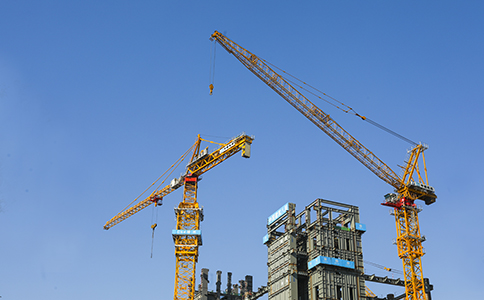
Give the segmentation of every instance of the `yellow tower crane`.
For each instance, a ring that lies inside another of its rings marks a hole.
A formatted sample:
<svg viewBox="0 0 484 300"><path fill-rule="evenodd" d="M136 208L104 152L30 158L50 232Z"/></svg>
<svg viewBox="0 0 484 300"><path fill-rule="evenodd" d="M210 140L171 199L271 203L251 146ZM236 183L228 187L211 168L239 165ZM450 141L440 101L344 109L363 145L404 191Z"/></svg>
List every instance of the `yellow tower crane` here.
<svg viewBox="0 0 484 300"><path fill-rule="evenodd" d="M419 210L413 201L418 199L424 200L427 205L435 202L437 197L433 188L428 183L427 172L423 153L427 146L416 143L410 152L410 156L403 170L403 176L399 177L396 173L375 155L341 127L333 119L310 101L285 79L271 68L265 61L234 42L216 30L211 36L211 40L217 42L226 50L233 55L247 68L336 142L380 178L395 188L395 193L385 194L385 205L393 207L397 232L397 241L398 254L403 263L407 300L422 300L427 298L424 289L424 281L421 263L421 258L424 254L422 246L418 217ZM359 117L365 120L366 118L355 113ZM423 162L419 166L419 158ZM423 164L423 172L420 171Z"/></svg>
<svg viewBox="0 0 484 300"><path fill-rule="evenodd" d="M196 263L198 260L198 248L202 243L200 227L200 223L203 218L203 212L197 201L197 189L200 176L206 172L240 151L243 157L249 158L251 145L254 138L244 134L242 134L231 139L225 143L217 143L202 139L199 135L194 145L180 158L180 162L193 149L192 155L190 161L187 166L185 173L178 178L173 179L168 185L151 193L149 197L126 209L116 215L105 224L104 229L108 229L124 220L152 204L161 205L163 198L183 185L184 187L183 201L175 209L177 222L176 229L172 231L175 247L176 265L174 295L174 300L193 300L194 296ZM221 146L209 154L208 148L200 150L200 145L202 141L216 144Z"/></svg>

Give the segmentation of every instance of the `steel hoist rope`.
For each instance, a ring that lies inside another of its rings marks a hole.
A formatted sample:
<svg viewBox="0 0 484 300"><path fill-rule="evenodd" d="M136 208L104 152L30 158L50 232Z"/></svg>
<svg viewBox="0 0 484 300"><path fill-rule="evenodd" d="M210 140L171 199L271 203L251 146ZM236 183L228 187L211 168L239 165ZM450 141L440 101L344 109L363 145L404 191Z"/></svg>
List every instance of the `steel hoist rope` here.
<svg viewBox="0 0 484 300"><path fill-rule="evenodd" d="M301 89L322 100L342 111L346 113L349 113L361 118L362 120L366 121L372 125L404 141L413 145L419 144L407 138L384 126L366 117L359 114L351 107L329 95L325 93L311 85L303 81L291 74L269 62L266 60L259 57L261 60L295 80L291 80L290 78L281 75L285 80L295 85ZM304 87L307 86L308 88ZM314 90L315 92L311 91Z"/></svg>

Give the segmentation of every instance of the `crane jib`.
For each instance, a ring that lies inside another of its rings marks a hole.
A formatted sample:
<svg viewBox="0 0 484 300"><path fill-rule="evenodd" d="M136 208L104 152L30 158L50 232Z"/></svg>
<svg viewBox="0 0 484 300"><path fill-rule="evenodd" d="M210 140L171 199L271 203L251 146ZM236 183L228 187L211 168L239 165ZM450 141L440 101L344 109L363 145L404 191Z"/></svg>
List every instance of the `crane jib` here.
<svg viewBox="0 0 484 300"><path fill-rule="evenodd" d="M401 180L397 174L375 155L349 134L328 115L320 109L299 92L254 54L230 41L227 37L222 37L216 32L212 37L228 50L252 72L295 108L304 115L347 151L375 174L384 181L396 188L401 187Z"/></svg>

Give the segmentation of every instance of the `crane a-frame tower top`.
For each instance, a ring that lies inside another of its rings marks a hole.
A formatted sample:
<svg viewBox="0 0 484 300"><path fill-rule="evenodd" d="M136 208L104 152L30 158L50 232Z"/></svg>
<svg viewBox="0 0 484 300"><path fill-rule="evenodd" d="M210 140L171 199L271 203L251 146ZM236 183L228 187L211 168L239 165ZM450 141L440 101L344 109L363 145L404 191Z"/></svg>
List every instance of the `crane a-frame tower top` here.
<svg viewBox="0 0 484 300"><path fill-rule="evenodd" d="M403 262L407 300L421 300L425 299L423 276L420 257L424 255L423 251L418 218L418 210L414 202L417 198L428 204L434 203L437 197L433 188L428 183L427 171L423 152L427 149L427 146L420 144L415 145L410 152L410 156L404 168L403 176L399 176L381 160L361 143L346 131L329 116L302 94L280 75L273 70L266 62L246 49L240 46L216 30L211 36L211 40L217 42L226 50L233 55L248 69L330 137L377 176L395 188L395 193L386 194L384 205L393 206L397 231L397 240L398 253Z"/></svg>

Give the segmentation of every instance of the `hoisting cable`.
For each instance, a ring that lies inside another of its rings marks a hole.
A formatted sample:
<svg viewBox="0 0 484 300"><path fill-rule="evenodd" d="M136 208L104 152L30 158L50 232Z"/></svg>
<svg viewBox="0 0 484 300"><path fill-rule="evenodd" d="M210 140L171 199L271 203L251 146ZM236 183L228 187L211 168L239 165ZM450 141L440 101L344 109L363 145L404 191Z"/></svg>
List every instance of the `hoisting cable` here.
<svg viewBox="0 0 484 300"><path fill-rule="evenodd" d="M214 86L213 85L214 81L215 67L216 47L217 42L216 44L215 39L212 43L210 58L210 68L209 75L210 79L209 80L210 82L209 87L210 91L210 95L212 95Z"/></svg>
<svg viewBox="0 0 484 300"><path fill-rule="evenodd" d="M147 188L137 197L122 210L119 214L124 211L129 207L136 201L145 193L166 174L169 170L173 168L173 170L167 175L167 179L172 173L186 157L187 154L194 148L195 144L194 144L174 163L157 179ZM161 185L165 182L166 178L158 185L159 186L155 189L158 190ZM175 169L173 167L176 165Z"/></svg>
<svg viewBox="0 0 484 300"><path fill-rule="evenodd" d="M190 151L192 151L196 144L196 143L190 147L179 159L178 161L173 164L171 168L176 164L176 165L172 170L167 176L167 178L172 174L174 170L178 168L178 167L181 163L186 157ZM156 190L158 190L164 182L167 179L165 179L157 186Z"/></svg>
<svg viewBox="0 0 484 300"><path fill-rule="evenodd" d="M225 139L230 139L230 137L224 136L217 136L205 134L201 133L200 135L206 137L216 138ZM206 141L208 140L202 139L200 140Z"/></svg>
<svg viewBox="0 0 484 300"><path fill-rule="evenodd" d="M154 238L155 229L157 226L158 213L158 209L156 209L156 216L154 220L154 216L155 214L154 210L155 210L153 205L152 216L151 223L152 223L151 227L152 231L152 239L151 252L151 256L150 258L154 257L153 256Z"/></svg>
<svg viewBox="0 0 484 300"><path fill-rule="evenodd" d="M153 183L150 187L166 174L167 171L171 169L173 170L167 175L167 178L172 174L175 169L177 169L180 164L186 157L191 150L195 147L196 143L190 147L169 169ZM157 204L156 203L154 207L153 205L151 224L152 223L151 227L152 231L152 236L151 255L151 259L153 255L154 239L155 228L157 227L158 212L158 209L156 209L156 215L154 222L153 220L153 216L155 213L154 211ZM155 191L159 189L166 179L166 177L158 186L155 190Z"/></svg>
<svg viewBox="0 0 484 300"><path fill-rule="evenodd" d="M151 254L150 258L154 257L153 256L154 239L155 228L157 227L157 223L155 223L151 225L152 231L152 241L151 250Z"/></svg>
<svg viewBox="0 0 484 300"><path fill-rule="evenodd" d="M284 77L286 80L313 95L318 98L339 109L346 113L350 113L355 115L363 119L366 117L361 116L354 111L351 107L347 105L327 94L301 80L280 68L263 59L261 59L261 60L282 72L293 78L297 81L305 85L319 93L329 98L333 101L338 103L342 106L346 107L347 109L342 108L336 104L320 96L299 84L291 80L286 77Z"/></svg>
<svg viewBox="0 0 484 300"><path fill-rule="evenodd" d="M407 142L413 145L417 145L419 144L397 133L370 119L366 118L364 120L377 127L393 135L398 138L402 139L402 140Z"/></svg>
<svg viewBox="0 0 484 300"><path fill-rule="evenodd" d="M310 85L285 71L265 60L261 59L266 63L293 78L297 81L310 88L317 92L316 93L304 87L300 84L286 77L284 77L287 81L295 85L311 94L316 97L324 101L342 111L346 113L349 113L359 117L363 120L384 131L391 134L400 139L413 145L417 145L417 143L374 121L368 118L357 113L354 109L340 101L325 93ZM324 98L317 94L318 93L330 99L339 104L336 104L327 99ZM339 107L341 106L346 108Z"/></svg>

